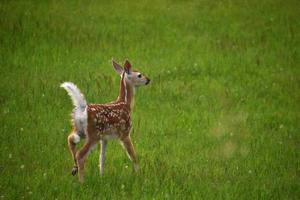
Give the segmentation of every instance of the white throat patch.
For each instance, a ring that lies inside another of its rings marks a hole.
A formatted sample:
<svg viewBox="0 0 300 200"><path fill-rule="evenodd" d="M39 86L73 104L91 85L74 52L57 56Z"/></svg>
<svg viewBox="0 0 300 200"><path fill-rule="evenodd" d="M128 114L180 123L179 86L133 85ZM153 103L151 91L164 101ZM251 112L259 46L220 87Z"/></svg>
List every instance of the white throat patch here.
<svg viewBox="0 0 300 200"><path fill-rule="evenodd" d="M125 75L127 74L124 74L123 81L124 86L125 98L125 103L127 103L127 91L126 82L125 77L126 79Z"/></svg>

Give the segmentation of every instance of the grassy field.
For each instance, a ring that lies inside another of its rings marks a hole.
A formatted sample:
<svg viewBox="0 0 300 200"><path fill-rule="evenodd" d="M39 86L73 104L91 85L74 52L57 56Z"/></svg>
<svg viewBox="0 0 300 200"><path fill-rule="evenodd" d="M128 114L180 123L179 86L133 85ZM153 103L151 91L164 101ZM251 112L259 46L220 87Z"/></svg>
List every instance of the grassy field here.
<svg viewBox="0 0 300 200"><path fill-rule="evenodd" d="M296 0L247 0L243 1L233 0L214 1L206 0L184 1L153 0L145 1L71 1L1 1L0 6L0 141L0 199L299 199L300 195L300 46L300 2ZM99 176L98 165L99 147L90 153L86 166L86 182L82 184L70 174L73 164L66 140L71 128L69 114L72 108L71 100L59 85L64 81L71 81L77 84L90 103L103 103L114 100L118 96L119 78L110 66L112 57L121 63L126 58L132 61L133 66L149 76L152 81L150 85L139 89L136 94L132 136L140 162L141 170L137 175L133 172L131 163L118 143L114 141L108 144L106 171L103 177Z"/></svg>

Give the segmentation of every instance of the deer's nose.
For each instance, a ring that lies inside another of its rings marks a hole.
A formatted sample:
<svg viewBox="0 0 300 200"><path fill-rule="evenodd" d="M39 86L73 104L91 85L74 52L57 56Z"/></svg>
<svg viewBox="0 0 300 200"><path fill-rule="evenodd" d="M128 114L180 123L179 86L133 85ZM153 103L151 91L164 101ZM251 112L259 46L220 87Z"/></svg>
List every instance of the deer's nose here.
<svg viewBox="0 0 300 200"><path fill-rule="evenodd" d="M150 79L147 79L147 82L144 84L147 85L150 83Z"/></svg>

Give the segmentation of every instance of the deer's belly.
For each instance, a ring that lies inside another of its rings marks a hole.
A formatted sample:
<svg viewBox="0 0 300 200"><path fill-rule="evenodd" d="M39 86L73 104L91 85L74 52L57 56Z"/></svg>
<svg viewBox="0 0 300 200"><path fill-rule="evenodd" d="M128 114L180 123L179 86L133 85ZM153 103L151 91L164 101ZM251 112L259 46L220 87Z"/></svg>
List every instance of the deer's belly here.
<svg viewBox="0 0 300 200"><path fill-rule="evenodd" d="M118 135L114 133L110 133L112 134L107 134L103 136L103 139L106 140L111 140L119 138L118 137Z"/></svg>

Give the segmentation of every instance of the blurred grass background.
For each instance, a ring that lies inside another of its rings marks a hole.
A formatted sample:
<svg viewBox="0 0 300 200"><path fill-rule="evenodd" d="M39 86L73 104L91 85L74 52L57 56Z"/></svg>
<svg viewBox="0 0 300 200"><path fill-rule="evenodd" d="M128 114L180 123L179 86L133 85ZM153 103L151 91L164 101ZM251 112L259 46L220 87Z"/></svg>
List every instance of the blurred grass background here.
<svg viewBox="0 0 300 200"><path fill-rule="evenodd" d="M136 1L56 1L0 1L0 106L0 149L1 199L299 199L300 193L299 181L300 81L299 52L300 1L263 0L173 1L168 0ZM90 103L103 103L114 100L118 96L119 78L110 66L112 57L121 63L127 57L135 68L148 75L152 81L150 85L137 91L134 111L132 136L142 169L138 175L133 172L130 162L117 142L109 142L105 176L100 178L98 170L99 148L95 149L88 158L86 166L86 180L83 185L78 183L77 177L71 177L72 160L65 140L70 131L69 114L72 108L71 100L59 86L64 80L76 83Z"/></svg>

